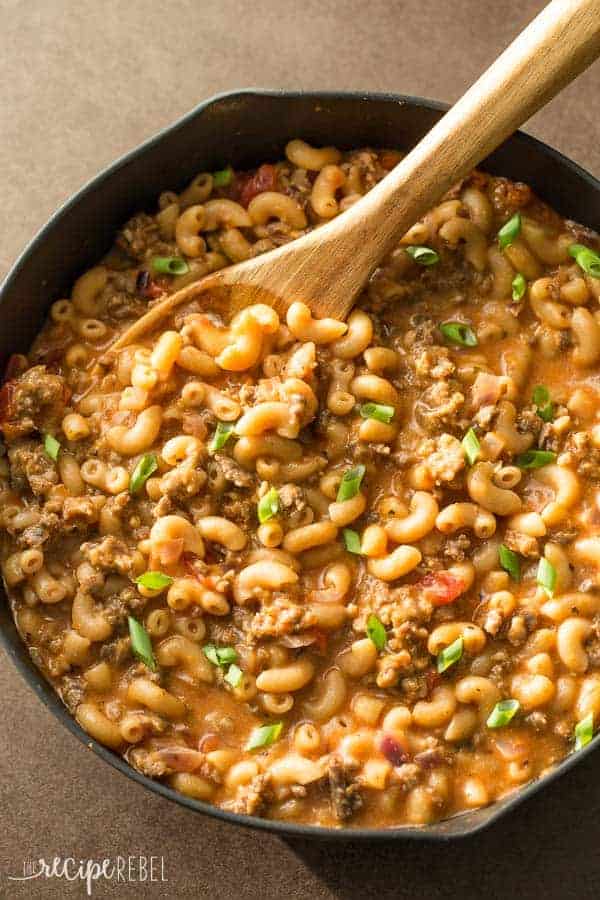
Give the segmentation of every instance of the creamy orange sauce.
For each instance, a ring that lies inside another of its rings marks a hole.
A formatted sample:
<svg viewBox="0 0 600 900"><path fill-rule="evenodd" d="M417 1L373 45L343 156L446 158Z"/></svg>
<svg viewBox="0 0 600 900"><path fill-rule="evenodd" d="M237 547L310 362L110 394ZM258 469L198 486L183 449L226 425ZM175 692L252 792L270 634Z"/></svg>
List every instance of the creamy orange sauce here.
<svg viewBox="0 0 600 900"><path fill-rule="evenodd" d="M230 314L222 296L193 296L135 343L116 352L109 349L118 335L165 296L230 263L293 239L342 211L377 182L400 158L393 151L321 151L293 141L285 161L248 173L203 173L181 194L163 193L158 213L138 215L125 226L105 260L78 281L69 300L59 300L27 357L13 357L1 395L5 449L0 471L3 574L19 630L34 659L83 727L141 771L222 808L313 824L375 827L426 823L491 803L552 768L595 732L600 715L599 428L600 280L574 257L573 244L598 252L598 236L550 211L524 186L475 172L407 234L370 280L347 324L313 319L300 303L281 316L260 305ZM510 243L500 248L497 233L511 223ZM213 441L223 425L233 429L219 448ZM343 475L354 470L354 483L344 500ZM444 650L452 644L456 657L443 669ZM266 518L260 510L269 491L274 499ZM172 259L179 275L156 270ZM511 719L497 705L514 700Z"/></svg>

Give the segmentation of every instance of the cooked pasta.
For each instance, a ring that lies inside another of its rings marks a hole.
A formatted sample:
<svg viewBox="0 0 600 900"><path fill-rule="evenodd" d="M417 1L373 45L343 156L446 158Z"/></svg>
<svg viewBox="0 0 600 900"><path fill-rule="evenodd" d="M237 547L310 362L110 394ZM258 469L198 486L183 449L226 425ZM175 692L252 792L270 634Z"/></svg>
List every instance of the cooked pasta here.
<svg viewBox="0 0 600 900"><path fill-rule="evenodd" d="M165 192L155 215L137 214L123 228L106 258L76 281L70 299L55 298L47 324L28 354L12 357L0 397L4 450L0 468L1 567L17 625L34 659L83 728L146 775L223 809L325 825L420 825L492 802L543 773L589 740L600 724L600 391L596 369L600 357L600 242L591 230L562 219L521 184L475 172L409 231L372 277L346 322L316 318L297 297L284 318L262 303L229 313L223 294L200 294L165 316L159 327L118 352L110 345L157 300L225 265L267 251L335 217L377 183L401 157L393 151L340 151L295 140L287 146L286 160L250 171L200 172L181 193Z"/></svg>

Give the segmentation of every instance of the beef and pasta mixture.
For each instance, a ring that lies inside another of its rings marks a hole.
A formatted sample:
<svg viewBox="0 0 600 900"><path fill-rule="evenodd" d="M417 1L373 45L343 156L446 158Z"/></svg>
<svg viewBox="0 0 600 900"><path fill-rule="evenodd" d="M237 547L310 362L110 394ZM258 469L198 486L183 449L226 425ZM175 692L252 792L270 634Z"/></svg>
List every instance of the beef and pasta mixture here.
<svg viewBox="0 0 600 900"><path fill-rule="evenodd" d="M124 226L107 258L76 281L70 299L58 299L29 355L11 358L2 391L1 418L5 449L0 460L3 573L19 630L37 664L86 731L150 777L227 810L320 825L384 826L426 823L492 802L544 773L589 742L600 722L600 244L594 232L561 218L521 184L477 172L462 182L406 234L372 278L346 322L317 318L297 299L282 316L260 302L230 314L223 294L193 292L200 276L292 240L348 208L400 160L394 151L316 149L296 139L286 147L286 160L247 172L227 169L198 175L182 193L164 193L157 213L136 215ZM185 302L164 313L159 327L115 351L112 342L149 309L185 287Z"/></svg>

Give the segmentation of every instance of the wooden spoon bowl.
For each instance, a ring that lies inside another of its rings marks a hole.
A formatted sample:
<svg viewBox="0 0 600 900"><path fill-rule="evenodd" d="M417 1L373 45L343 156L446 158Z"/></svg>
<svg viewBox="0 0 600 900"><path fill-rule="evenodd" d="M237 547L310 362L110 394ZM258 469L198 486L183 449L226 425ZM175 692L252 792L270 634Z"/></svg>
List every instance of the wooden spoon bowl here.
<svg viewBox="0 0 600 900"><path fill-rule="evenodd" d="M370 275L402 235L455 184L521 125L600 56L600 0L553 0L421 141L383 180L346 212L304 236L272 251L214 273L165 298L122 334L113 346L115 350L134 342L180 305L207 291L229 287L231 310L258 302L270 304L282 313L297 299L307 304L315 316L344 319Z"/></svg>

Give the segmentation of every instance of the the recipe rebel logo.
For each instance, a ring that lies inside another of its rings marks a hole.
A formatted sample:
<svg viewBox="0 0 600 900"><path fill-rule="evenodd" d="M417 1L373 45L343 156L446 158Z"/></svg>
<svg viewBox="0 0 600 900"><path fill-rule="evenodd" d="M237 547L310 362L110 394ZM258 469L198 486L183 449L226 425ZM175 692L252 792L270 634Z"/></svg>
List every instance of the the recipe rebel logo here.
<svg viewBox="0 0 600 900"><path fill-rule="evenodd" d="M38 879L45 880L62 880L68 882L80 882L85 885L86 896L92 896L94 885L101 880L119 884L135 884L164 883L168 881L163 856L140 855L138 856L118 856L113 858L93 859L85 859L70 857L56 857L49 859L42 858L24 860L22 875L8 875L8 880L15 882L26 882Z"/></svg>

